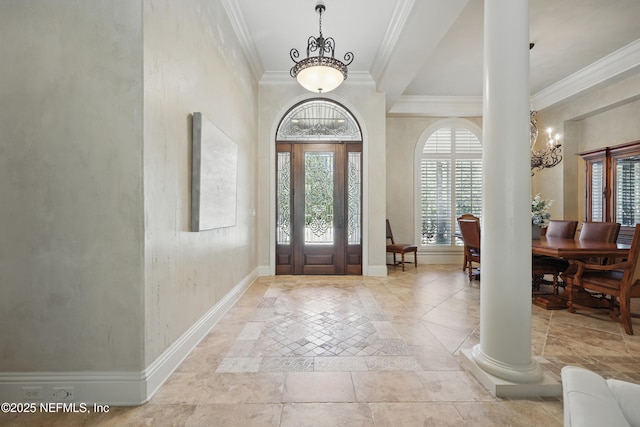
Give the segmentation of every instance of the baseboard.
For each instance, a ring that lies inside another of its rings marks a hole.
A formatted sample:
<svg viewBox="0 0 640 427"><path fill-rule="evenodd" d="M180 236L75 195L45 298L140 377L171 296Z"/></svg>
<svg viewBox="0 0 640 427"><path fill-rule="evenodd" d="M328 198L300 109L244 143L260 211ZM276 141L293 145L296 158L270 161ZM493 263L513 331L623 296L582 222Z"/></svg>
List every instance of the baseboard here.
<svg viewBox="0 0 640 427"><path fill-rule="evenodd" d="M40 404L57 402L83 404L104 404L116 406L134 406L146 403L206 335L243 294L258 276L257 267L237 285L142 372L8 372L0 373L0 402L26 402ZM54 389L61 387L73 390L73 396L64 400L54 396ZM38 399L28 399L23 397L24 386L40 395Z"/></svg>
<svg viewBox="0 0 640 427"><path fill-rule="evenodd" d="M369 265L365 274L366 276L379 277L383 277L388 275L387 265Z"/></svg>
<svg viewBox="0 0 640 427"><path fill-rule="evenodd" d="M455 251L457 252L449 251L443 251L439 252L433 251L418 252L418 253L418 264L459 264L461 267L463 263L463 255L461 251Z"/></svg>
<svg viewBox="0 0 640 427"><path fill-rule="evenodd" d="M270 276L272 275L271 270L269 266L259 266L258 269L258 276L262 277L265 276Z"/></svg>

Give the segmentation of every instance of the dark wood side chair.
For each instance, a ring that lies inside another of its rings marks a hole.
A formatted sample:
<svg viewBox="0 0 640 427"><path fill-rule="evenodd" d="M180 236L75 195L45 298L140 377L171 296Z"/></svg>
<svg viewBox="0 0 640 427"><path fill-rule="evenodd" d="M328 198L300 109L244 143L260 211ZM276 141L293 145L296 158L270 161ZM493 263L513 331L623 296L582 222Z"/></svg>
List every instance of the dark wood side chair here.
<svg viewBox="0 0 640 427"><path fill-rule="evenodd" d="M633 335L630 307L630 299L640 297L640 224L636 224L635 230L628 258L623 262L611 264L591 264L576 260L570 260L571 264L576 266L577 270L572 278L572 286L582 290L591 291L602 295L609 302L608 306L609 316L614 320L622 324L627 334ZM571 313L579 309L593 310L593 308L580 305L573 299L574 291L569 294L568 308Z"/></svg>
<svg viewBox="0 0 640 427"><path fill-rule="evenodd" d="M457 218L458 221L462 219L467 220L474 220L480 222L480 218L472 214L462 214L461 216ZM463 265L462 269L463 273L467 268L468 266L467 257L467 253L468 252L464 251Z"/></svg>
<svg viewBox="0 0 640 427"><path fill-rule="evenodd" d="M560 274L565 271L568 265L566 261L551 257L539 256L534 256L532 260L532 282L533 288L537 290L544 281L544 275L551 275L553 279L553 293L557 295ZM545 236L551 238L555 237L562 238L574 239L577 228L578 221L568 220L550 220L545 232Z"/></svg>
<svg viewBox="0 0 640 427"><path fill-rule="evenodd" d="M470 281L473 280L473 263L480 264L481 257L480 254L480 225L479 221L468 219L458 219L458 223L463 237L465 257L467 264L468 275Z"/></svg>
<svg viewBox="0 0 640 427"><path fill-rule="evenodd" d="M386 249L386 253L393 253L393 266L398 265L398 262L396 260L396 254L401 254L401 259L402 271L405 271L405 253L414 253L414 264L417 269L417 246L412 244L402 243L395 243L389 220L387 218L386 223L386 239L391 242L387 244Z"/></svg>

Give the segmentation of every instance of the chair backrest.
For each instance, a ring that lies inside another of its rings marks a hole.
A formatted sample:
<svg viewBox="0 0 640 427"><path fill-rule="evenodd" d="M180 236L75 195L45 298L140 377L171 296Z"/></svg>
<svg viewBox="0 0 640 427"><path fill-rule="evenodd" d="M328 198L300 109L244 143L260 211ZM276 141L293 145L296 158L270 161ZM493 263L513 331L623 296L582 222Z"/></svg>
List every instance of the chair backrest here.
<svg viewBox="0 0 640 427"><path fill-rule="evenodd" d="M457 218L458 220L462 219L469 220L474 220L479 222L480 221L479 217L476 216L472 214L466 213L467 214L462 214L461 216Z"/></svg>
<svg viewBox="0 0 640 427"><path fill-rule="evenodd" d="M578 223L578 221L562 220L550 220L547 227L545 236L550 237L556 237L574 239Z"/></svg>
<svg viewBox="0 0 640 427"><path fill-rule="evenodd" d="M389 220L387 218L386 223L386 239L390 239L392 244L396 243L394 241L393 234L391 229Z"/></svg>
<svg viewBox="0 0 640 427"><path fill-rule="evenodd" d="M459 226L463 237L464 245L473 248L480 248L480 226L479 221L468 219L458 219Z"/></svg>
<svg viewBox="0 0 640 427"><path fill-rule="evenodd" d="M617 240L620 229L620 223L602 222L583 222L579 238L579 240L588 241L593 241L615 243Z"/></svg>

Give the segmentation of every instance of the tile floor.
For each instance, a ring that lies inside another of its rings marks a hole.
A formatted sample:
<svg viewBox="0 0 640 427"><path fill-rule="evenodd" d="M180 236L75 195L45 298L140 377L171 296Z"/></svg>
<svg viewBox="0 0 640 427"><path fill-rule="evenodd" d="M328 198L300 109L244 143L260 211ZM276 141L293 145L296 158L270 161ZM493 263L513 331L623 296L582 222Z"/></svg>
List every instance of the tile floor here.
<svg viewBox="0 0 640 427"><path fill-rule="evenodd" d="M479 281L470 282L459 266L421 266L403 272L392 267L387 278L351 277L260 277L161 388L148 404L133 408L112 408L109 414L96 415L70 414L0 415L0 425L93 426L332 426L562 426L563 412L561 398L502 399L491 397L458 362L459 350L479 343ZM533 306L532 353L545 369L557 376L562 366L569 364L584 366L607 376L640 382L640 336L627 336L621 327L604 316L548 311ZM640 322L635 318L634 323L640 335Z"/></svg>

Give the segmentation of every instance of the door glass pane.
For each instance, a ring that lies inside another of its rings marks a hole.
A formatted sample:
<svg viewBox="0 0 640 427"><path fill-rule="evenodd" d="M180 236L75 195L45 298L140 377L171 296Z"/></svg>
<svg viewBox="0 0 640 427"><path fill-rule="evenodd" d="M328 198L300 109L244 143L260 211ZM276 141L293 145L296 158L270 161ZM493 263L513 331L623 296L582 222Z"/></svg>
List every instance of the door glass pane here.
<svg viewBox="0 0 640 427"><path fill-rule="evenodd" d="M277 159L277 228L276 232L277 244L290 244L291 234L291 194L290 190L291 180L291 173L290 152L277 152Z"/></svg>
<svg viewBox="0 0 640 427"><path fill-rule="evenodd" d="M361 191L361 152L349 152L348 157L348 238L348 244L356 245L361 243L361 200L362 196Z"/></svg>
<svg viewBox="0 0 640 427"><path fill-rule="evenodd" d="M334 174L334 152L305 152L305 172L304 176L305 186L305 244L333 244L334 240L333 196L334 190L333 178Z"/></svg>
<svg viewBox="0 0 640 427"><path fill-rule="evenodd" d="M640 157L629 157L616 161L616 221L623 226L633 226L640 221L640 213L638 210L638 204L640 201Z"/></svg>
<svg viewBox="0 0 640 427"><path fill-rule="evenodd" d="M591 221L599 222L604 221L603 216L603 162L594 162L591 167L591 198L592 202L591 209Z"/></svg>

